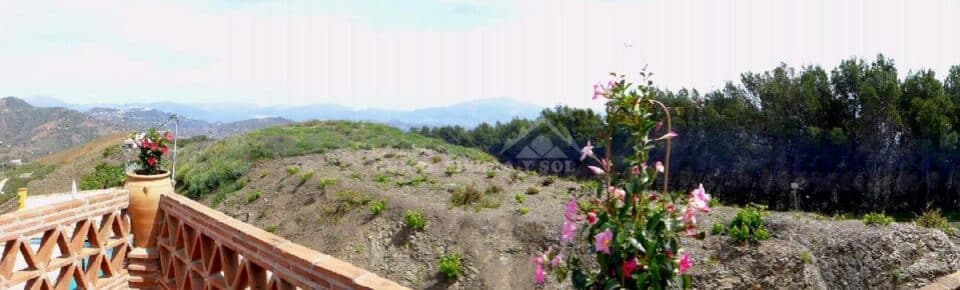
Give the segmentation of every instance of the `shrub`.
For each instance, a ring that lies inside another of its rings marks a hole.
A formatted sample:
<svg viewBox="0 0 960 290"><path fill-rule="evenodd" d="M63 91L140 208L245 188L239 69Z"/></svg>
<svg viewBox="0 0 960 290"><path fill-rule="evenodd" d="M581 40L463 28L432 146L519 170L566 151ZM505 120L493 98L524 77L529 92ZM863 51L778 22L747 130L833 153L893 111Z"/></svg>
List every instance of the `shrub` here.
<svg viewBox="0 0 960 290"><path fill-rule="evenodd" d="M324 213L327 217L331 217L334 221L338 221L347 213L354 209L367 204L373 200L369 196L369 195L363 192L350 190L344 190L338 192L333 195L333 203L324 207Z"/></svg>
<svg viewBox="0 0 960 290"><path fill-rule="evenodd" d="M493 169L490 169L486 171L486 177L489 179L495 178L497 174L497 171Z"/></svg>
<svg viewBox="0 0 960 290"><path fill-rule="evenodd" d="M727 229L728 234L734 241L755 243L769 238L769 233L765 226L763 218L767 215L761 208L754 206L748 206L738 210L736 215L731 222Z"/></svg>
<svg viewBox="0 0 960 290"><path fill-rule="evenodd" d="M555 176L550 175L550 176L545 177L541 182L542 186L549 186L555 183L557 179Z"/></svg>
<svg viewBox="0 0 960 290"><path fill-rule="evenodd" d="M300 181L299 185L301 185L301 186L307 182L311 179L312 179L315 174L315 172L313 171L309 171L304 173L300 176Z"/></svg>
<svg viewBox="0 0 960 290"><path fill-rule="evenodd" d="M443 161L443 159L442 157L438 155L433 155L435 156L432 156L430 160L431 160L432 163L438 163Z"/></svg>
<svg viewBox="0 0 960 290"><path fill-rule="evenodd" d="M716 235L722 235L726 233L726 228L723 223L717 222L719 223L714 223L712 228L711 230L711 234Z"/></svg>
<svg viewBox="0 0 960 290"><path fill-rule="evenodd" d="M807 251L806 251L802 253L801 260L802 264L809 264L812 260L812 256L811 252Z"/></svg>
<svg viewBox="0 0 960 290"><path fill-rule="evenodd" d="M894 222L893 218L883 213L868 213L863 216L863 223L867 225L879 224L880 225L888 225Z"/></svg>
<svg viewBox="0 0 960 290"><path fill-rule="evenodd" d="M531 186L530 188L529 186L525 192L526 194L531 195L539 194L540 192L540 190L538 188L534 187Z"/></svg>
<svg viewBox="0 0 960 290"><path fill-rule="evenodd" d="M464 207L475 204L480 201L483 196L483 194L476 188L474 184L464 186L460 186L454 189L451 195L450 200L451 205L455 207L463 206Z"/></svg>
<svg viewBox="0 0 960 290"><path fill-rule="evenodd" d="M720 205L720 199L715 197L709 201L709 207L714 208L712 207L716 207Z"/></svg>
<svg viewBox="0 0 960 290"><path fill-rule="evenodd" d="M524 181L526 177L519 171L512 171L510 175L510 178L511 182Z"/></svg>
<svg viewBox="0 0 960 290"><path fill-rule="evenodd" d="M491 195L494 194L498 194L503 192L503 187L499 185L495 184L491 184L490 186L489 184L485 190L485 194Z"/></svg>
<svg viewBox="0 0 960 290"><path fill-rule="evenodd" d="M518 204L524 204L525 202L525 197L524 195L520 193L516 193L514 197Z"/></svg>
<svg viewBox="0 0 960 290"><path fill-rule="evenodd" d="M286 173L287 171L288 175L293 175L297 174L300 170L299 167L293 166L287 166L286 169Z"/></svg>
<svg viewBox="0 0 960 290"><path fill-rule="evenodd" d="M450 254L447 254L441 257L439 264L439 270L442 275L446 278L451 280L455 280L460 276L462 272L461 267L461 263L463 259L462 255L458 253L454 253Z"/></svg>
<svg viewBox="0 0 960 290"><path fill-rule="evenodd" d="M397 154L393 152L388 152L383 155L384 158L389 158L387 159L393 158L397 156Z"/></svg>
<svg viewBox="0 0 960 290"><path fill-rule="evenodd" d="M408 186L418 186L424 183L428 183L433 182L424 175L418 175L412 178L412 179L403 181L399 181L395 184L399 187Z"/></svg>
<svg viewBox="0 0 960 290"><path fill-rule="evenodd" d="M246 199L246 203L248 204L252 203L257 200L261 197L262 193L260 190L254 190L248 195Z"/></svg>
<svg viewBox="0 0 960 290"><path fill-rule="evenodd" d="M275 225L270 225L265 228L266 231L270 233L275 233L278 231L279 227L278 225L274 224Z"/></svg>
<svg viewBox="0 0 960 290"><path fill-rule="evenodd" d="M451 177L456 174L462 171L460 169L456 164L450 164L452 165L447 166L444 173L445 173L446 176Z"/></svg>
<svg viewBox="0 0 960 290"><path fill-rule="evenodd" d="M122 165L113 165L103 162L101 162L94 166L94 172L93 172L82 177L80 185L80 190L88 190L103 189L123 186L126 176Z"/></svg>
<svg viewBox="0 0 960 290"><path fill-rule="evenodd" d="M529 208L527 207L521 207L517 209L517 213L522 216L525 215L529 213Z"/></svg>
<svg viewBox="0 0 960 290"><path fill-rule="evenodd" d="M369 208L371 213L374 215L379 215L385 210L387 205L387 201L384 199L382 199L371 203Z"/></svg>
<svg viewBox="0 0 960 290"><path fill-rule="evenodd" d="M386 184L390 182L390 176L384 173L378 173L375 177L376 182L382 184Z"/></svg>
<svg viewBox="0 0 960 290"><path fill-rule="evenodd" d="M415 211L407 211L404 218L405 224L408 227L414 230L421 231L425 229L428 223L426 218L421 211L417 210Z"/></svg>
<svg viewBox="0 0 960 290"><path fill-rule="evenodd" d="M329 187L337 184L338 180L339 179L333 178L322 178L324 179L320 179L317 185L317 189L324 191Z"/></svg>
<svg viewBox="0 0 960 290"><path fill-rule="evenodd" d="M950 225L947 219L942 216L940 209L935 209L931 210L927 210L920 216L914 222L919 226L927 228L939 229L947 233L951 233L954 229Z"/></svg>

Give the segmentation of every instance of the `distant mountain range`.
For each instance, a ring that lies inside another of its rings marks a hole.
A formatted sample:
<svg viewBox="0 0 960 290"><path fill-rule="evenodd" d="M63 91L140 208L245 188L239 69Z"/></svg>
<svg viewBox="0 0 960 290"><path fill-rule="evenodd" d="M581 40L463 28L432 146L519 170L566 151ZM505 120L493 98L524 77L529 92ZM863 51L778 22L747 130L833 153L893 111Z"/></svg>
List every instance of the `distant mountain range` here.
<svg viewBox="0 0 960 290"><path fill-rule="evenodd" d="M351 120L380 122L406 129L411 127L426 126L457 125L465 127L473 127L483 122L505 122L515 118L536 118L544 108L536 105L505 98L476 100L447 106L412 110L364 109L355 109L339 105L325 104L317 104L301 106L260 106L251 104L235 103L187 104L168 102L117 104L73 104L49 97L29 97L25 100L34 105L42 107L65 107L80 111L87 111L103 108L122 110L151 109L167 113L175 113L197 120L212 122L232 122L251 119L261 119L267 117L276 117L295 121L316 120Z"/></svg>
<svg viewBox="0 0 960 290"><path fill-rule="evenodd" d="M381 109L355 109L343 106L322 104L299 106L261 106L237 103L199 104L184 104L169 102L119 104L73 104L49 97L30 97L23 99L8 97L0 99L0 162L22 158L26 161L81 144L108 133L142 130L154 127L174 129L171 115L179 115L179 136L186 137L201 135L218 138L266 127L308 120L347 120L379 122L403 129L408 129L412 127L454 125L470 128L482 123L506 122L515 118L537 118L544 107L509 99L489 99L473 101L446 106L405 111Z"/></svg>
<svg viewBox="0 0 960 290"><path fill-rule="evenodd" d="M0 99L0 162L7 162L11 159L30 159L66 149L76 145L85 143L107 133L120 131L121 127L108 122L96 119L77 111L64 108L40 108L34 107L20 99L10 97Z"/></svg>

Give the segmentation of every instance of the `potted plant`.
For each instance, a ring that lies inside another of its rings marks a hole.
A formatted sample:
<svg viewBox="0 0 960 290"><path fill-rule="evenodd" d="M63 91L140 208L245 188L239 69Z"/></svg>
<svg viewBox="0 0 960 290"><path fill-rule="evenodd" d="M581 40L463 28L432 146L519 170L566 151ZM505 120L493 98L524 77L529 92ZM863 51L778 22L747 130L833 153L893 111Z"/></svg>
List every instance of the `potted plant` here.
<svg viewBox="0 0 960 290"><path fill-rule="evenodd" d="M131 134L131 140L138 157L135 161L139 168L126 173L127 179L124 188L130 192L129 209L134 237L134 246L149 248L154 246L155 238L154 225L161 195L173 193L173 188L170 178L170 172L162 169L163 157L169 153L169 148L168 144L174 140L173 134L169 132L160 132L153 128L146 132Z"/></svg>

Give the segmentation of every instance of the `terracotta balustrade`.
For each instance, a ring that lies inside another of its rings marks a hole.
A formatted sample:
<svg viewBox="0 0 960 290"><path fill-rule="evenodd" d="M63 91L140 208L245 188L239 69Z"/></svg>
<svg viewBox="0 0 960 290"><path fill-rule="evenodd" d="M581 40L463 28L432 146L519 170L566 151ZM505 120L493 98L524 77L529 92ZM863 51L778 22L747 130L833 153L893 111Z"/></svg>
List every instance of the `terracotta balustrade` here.
<svg viewBox="0 0 960 290"><path fill-rule="evenodd" d="M0 289L341 289L407 289L351 264L302 246L239 221L182 196L167 193L161 196L158 209L155 248L134 248L131 243L134 238L128 213L129 191L120 189L82 192L68 200L49 205L31 208L0 216L0 254Z"/></svg>

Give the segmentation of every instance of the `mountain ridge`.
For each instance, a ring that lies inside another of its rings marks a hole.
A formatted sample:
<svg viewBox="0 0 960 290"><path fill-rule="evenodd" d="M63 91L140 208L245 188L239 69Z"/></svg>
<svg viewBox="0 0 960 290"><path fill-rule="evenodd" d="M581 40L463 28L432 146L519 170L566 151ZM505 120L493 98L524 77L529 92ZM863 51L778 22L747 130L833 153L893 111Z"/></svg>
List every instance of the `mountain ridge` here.
<svg viewBox="0 0 960 290"><path fill-rule="evenodd" d="M112 108L117 109L142 107L189 116L211 122L230 122L250 119L265 116L274 116L296 121L319 120L340 120L371 121L389 124L404 129L412 127L427 126L456 125L467 127L473 127L484 122L490 123L510 121L515 118L536 118L545 107L508 98L492 98L473 100L449 105L406 110L400 110L377 108L354 108L333 104L313 104L297 106L291 105L265 106L242 103L222 103L188 104L172 102L159 102L116 104L70 104L51 97L27 97L28 102L36 99L38 106L60 106L82 111L98 108Z"/></svg>

